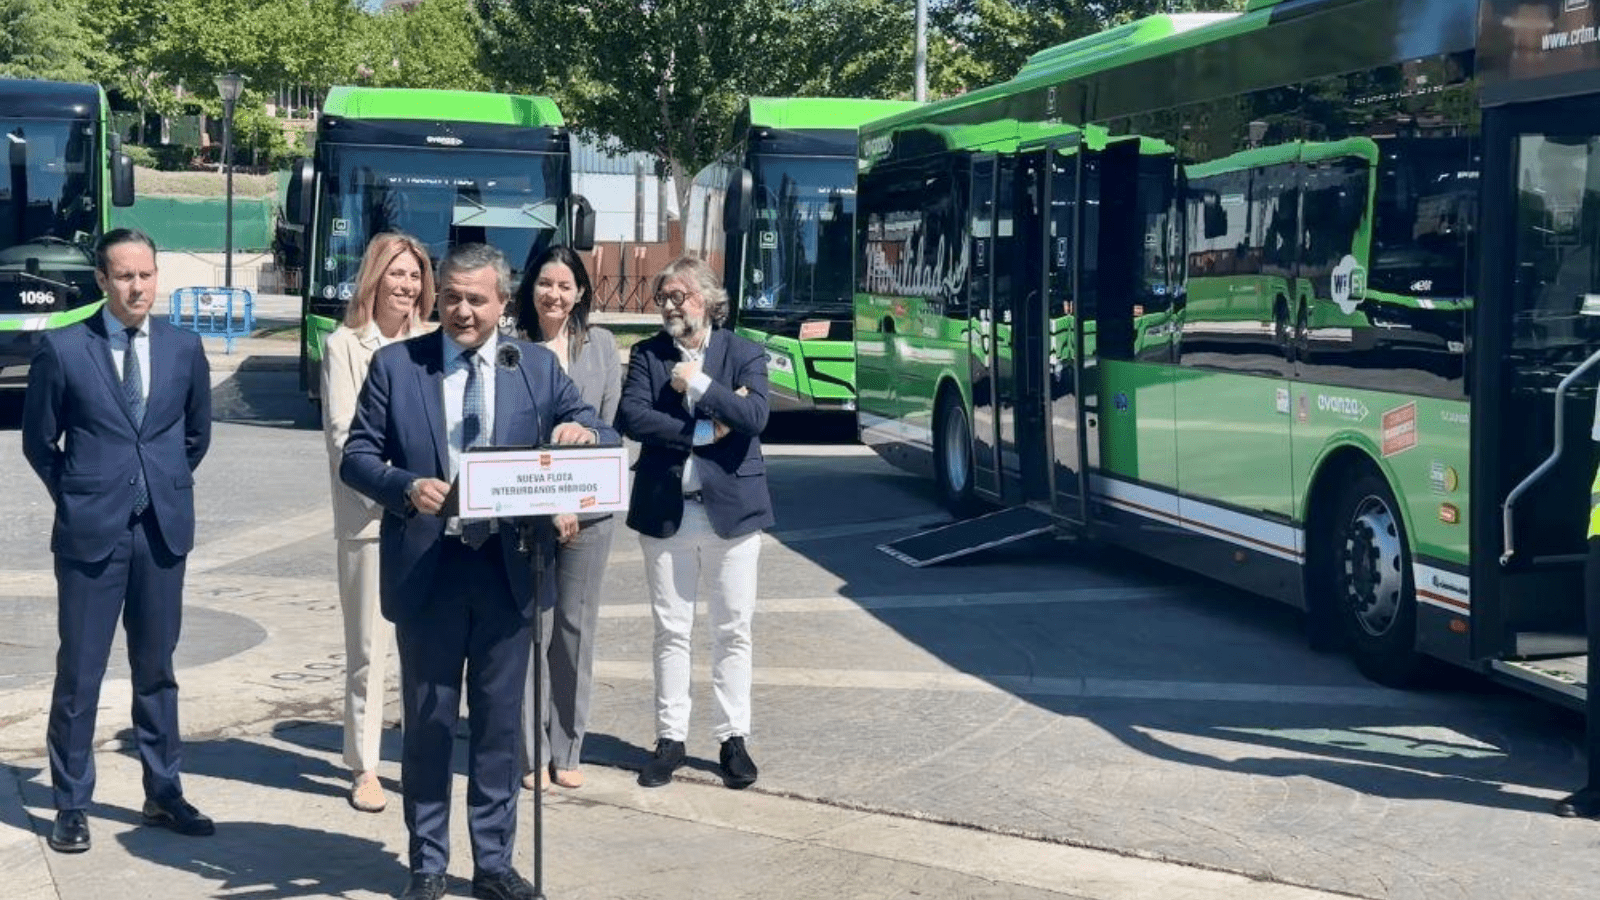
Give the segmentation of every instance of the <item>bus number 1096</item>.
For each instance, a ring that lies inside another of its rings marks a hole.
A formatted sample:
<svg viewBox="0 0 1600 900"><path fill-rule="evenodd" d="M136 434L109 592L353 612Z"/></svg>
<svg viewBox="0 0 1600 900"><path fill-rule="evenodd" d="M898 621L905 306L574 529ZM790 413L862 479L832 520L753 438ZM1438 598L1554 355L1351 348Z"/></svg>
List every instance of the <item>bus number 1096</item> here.
<svg viewBox="0 0 1600 900"><path fill-rule="evenodd" d="M47 291L25 290L20 292L20 301L23 306L49 306L54 305L56 298L54 293Z"/></svg>

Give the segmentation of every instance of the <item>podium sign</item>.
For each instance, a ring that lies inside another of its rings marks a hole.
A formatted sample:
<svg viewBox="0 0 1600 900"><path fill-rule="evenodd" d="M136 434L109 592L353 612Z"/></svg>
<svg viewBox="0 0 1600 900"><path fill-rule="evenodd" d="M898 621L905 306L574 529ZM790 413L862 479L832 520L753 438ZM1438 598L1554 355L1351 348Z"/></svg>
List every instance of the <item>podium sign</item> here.
<svg viewBox="0 0 1600 900"><path fill-rule="evenodd" d="M566 446L556 448L474 449L462 454L459 484L459 516L464 519L476 519L571 513L623 512L628 508L628 453L625 447Z"/></svg>

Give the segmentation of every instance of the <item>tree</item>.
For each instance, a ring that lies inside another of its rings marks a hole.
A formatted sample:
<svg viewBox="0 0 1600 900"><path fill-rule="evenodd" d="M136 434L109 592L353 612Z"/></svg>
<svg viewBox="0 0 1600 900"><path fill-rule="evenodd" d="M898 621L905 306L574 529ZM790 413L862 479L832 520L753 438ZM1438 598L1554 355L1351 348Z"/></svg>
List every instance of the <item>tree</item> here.
<svg viewBox="0 0 1600 900"><path fill-rule="evenodd" d="M795 41L791 4L772 0L589 0L581 10L559 0L476 0L485 25L488 65L496 80L521 89L555 94L564 111L586 132L615 138L628 150L655 152L673 181L681 208L686 207L692 175L720 150L746 96L783 92Z"/></svg>
<svg viewBox="0 0 1600 900"><path fill-rule="evenodd" d="M90 79L90 71L85 62L91 54L91 34L82 24L84 9L83 0L0 0L0 77L82 82Z"/></svg>
<svg viewBox="0 0 1600 900"><path fill-rule="evenodd" d="M356 73L358 81L378 86L417 88L476 90L486 88L489 82L479 65L478 24L469 0L422 0L412 8L396 8L371 17L357 53L363 63Z"/></svg>

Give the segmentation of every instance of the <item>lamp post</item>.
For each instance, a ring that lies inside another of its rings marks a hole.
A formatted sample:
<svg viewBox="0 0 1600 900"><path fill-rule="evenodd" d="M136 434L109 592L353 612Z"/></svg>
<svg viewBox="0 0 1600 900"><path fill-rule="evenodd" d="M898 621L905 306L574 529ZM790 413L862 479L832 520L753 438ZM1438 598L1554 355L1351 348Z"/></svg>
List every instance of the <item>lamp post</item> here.
<svg viewBox="0 0 1600 900"><path fill-rule="evenodd" d="M236 72L215 76L215 83L224 106L223 161L226 189L225 218L225 287L232 288L233 214L232 131L235 107L244 85L245 77Z"/></svg>

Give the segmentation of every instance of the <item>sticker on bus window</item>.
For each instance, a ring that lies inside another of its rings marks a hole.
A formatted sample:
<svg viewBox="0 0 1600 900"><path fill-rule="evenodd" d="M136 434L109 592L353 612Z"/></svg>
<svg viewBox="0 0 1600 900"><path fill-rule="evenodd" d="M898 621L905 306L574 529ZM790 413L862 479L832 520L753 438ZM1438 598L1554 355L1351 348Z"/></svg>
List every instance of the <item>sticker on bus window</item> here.
<svg viewBox="0 0 1600 900"><path fill-rule="evenodd" d="M339 237L347 237L350 233L350 220L346 218L333 218L331 224L330 232L332 236Z"/></svg>
<svg viewBox="0 0 1600 900"><path fill-rule="evenodd" d="M799 338L801 341L826 338L830 334L831 322L827 320L813 320L800 323Z"/></svg>
<svg viewBox="0 0 1600 900"><path fill-rule="evenodd" d="M759 233L759 248L765 250L772 250L777 248L777 236L775 232L771 231L763 231Z"/></svg>

